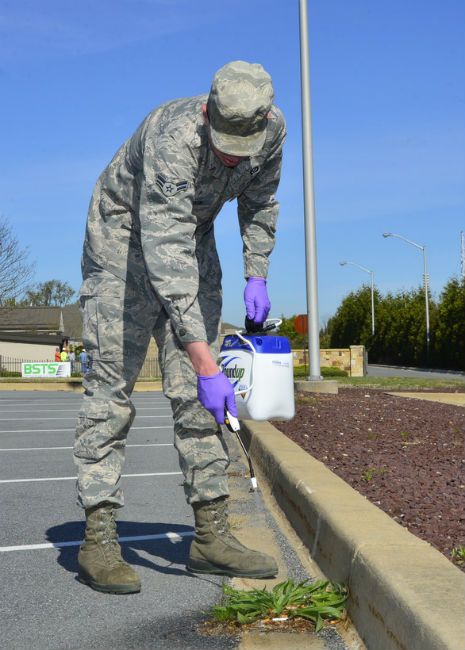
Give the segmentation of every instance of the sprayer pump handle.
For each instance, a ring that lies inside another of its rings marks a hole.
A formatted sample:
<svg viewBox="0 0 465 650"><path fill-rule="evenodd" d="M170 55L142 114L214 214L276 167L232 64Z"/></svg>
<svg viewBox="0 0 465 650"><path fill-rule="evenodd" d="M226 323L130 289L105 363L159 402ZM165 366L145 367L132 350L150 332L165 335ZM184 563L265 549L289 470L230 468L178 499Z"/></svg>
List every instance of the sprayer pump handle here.
<svg viewBox="0 0 465 650"><path fill-rule="evenodd" d="M246 317L245 320L245 329L247 333L258 333L263 331L263 323L256 324L253 320Z"/></svg>
<svg viewBox="0 0 465 650"><path fill-rule="evenodd" d="M276 324L274 323L264 326L265 323L257 324L252 320L245 317L245 333L248 334L258 334L258 333L262 334L276 328Z"/></svg>

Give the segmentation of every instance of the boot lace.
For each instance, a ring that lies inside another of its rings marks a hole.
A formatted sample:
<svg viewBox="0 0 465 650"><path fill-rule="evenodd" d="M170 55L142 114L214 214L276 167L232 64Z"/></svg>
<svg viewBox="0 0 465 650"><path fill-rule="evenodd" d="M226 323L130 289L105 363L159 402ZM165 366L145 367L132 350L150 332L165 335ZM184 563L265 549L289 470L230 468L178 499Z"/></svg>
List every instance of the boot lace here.
<svg viewBox="0 0 465 650"><path fill-rule="evenodd" d="M228 518L228 514L227 507L225 502L219 502L216 507L212 509L213 518L213 522L215 525L219 534L230 540L237 542L236 538L232 535Z"/></svg>
<svg viewBox="0 0 465 650"><path fill-rule="evenodd" d="M222 536L223 540L237 550L241 552L248 549L232 534L229 522L227 505L225 501L220 501L212 508L213 522L215 525L218 533Z"/></svg>
<svg viewBox="0 0 465 650"><path fill-rule="evenodd" d="M102 509L99 515L98 525L96 527L96 540L100 547L104 556L106 562L111 568L122 564L126 564L121 555L121 549L118 540L116 523L113 510Z"/></svg>

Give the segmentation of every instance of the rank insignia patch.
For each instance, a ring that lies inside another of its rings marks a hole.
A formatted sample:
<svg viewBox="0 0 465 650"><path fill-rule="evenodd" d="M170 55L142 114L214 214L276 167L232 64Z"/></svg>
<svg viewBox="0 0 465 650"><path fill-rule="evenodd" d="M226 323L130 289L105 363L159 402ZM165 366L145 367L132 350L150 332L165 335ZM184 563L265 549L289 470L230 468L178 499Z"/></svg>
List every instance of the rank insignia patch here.
<svg viewBox="0 0 465 650"><path fill-rule="evenodd" d="M188 186L188 181L183 180L179 181L171 181L166 179L162 174L158 173L155 178L156 183L166 197L170 197L175 196L178 192L187 190Z"/></svg>

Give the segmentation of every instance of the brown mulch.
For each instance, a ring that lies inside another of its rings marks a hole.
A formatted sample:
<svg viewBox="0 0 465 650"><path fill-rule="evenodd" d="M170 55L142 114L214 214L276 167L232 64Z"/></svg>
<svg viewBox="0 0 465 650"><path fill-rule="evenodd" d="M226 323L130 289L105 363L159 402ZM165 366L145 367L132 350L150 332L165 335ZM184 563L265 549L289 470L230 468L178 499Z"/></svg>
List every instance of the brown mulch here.
<svg viewBox="0 0 465 650"><path fill-rule="evenodd" d="M450 559L453 547L465 546L465 407L391 396L379 390L355 389L343 389L336 395L321 395L297 394L296 417L288 422L272 422L276 427L412 533L429 542Z"/></svg>

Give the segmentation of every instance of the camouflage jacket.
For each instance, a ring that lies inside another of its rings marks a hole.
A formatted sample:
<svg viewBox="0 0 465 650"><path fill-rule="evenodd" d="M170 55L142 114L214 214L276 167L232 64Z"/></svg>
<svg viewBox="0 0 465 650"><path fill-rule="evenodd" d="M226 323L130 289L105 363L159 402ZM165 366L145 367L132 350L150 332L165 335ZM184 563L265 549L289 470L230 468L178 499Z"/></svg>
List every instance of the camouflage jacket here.
<svg viewBox="0 0 465 650"><path fill-rule="evenodd" d="M273 249L278 208L275 192L279 183L285 126L281 112L273 106L269 118L265 145L258 156L241 161L235 169L224 166L211 150L201 108L207 95L173 101L161 106L148 115L131 138L124 143L98 180L89 211L83 258L84 285L80 292L85 293L92 274L103 268L125 281L127 277L127 243L130 237L137 239L151 284L168 313L180 342L206 341L205 329L197 298L199 288L198 251L204 232L212 232L213 222L225 202L237 198L240 229L243 242L245 276L267 276L268 257Z"/></svg>

